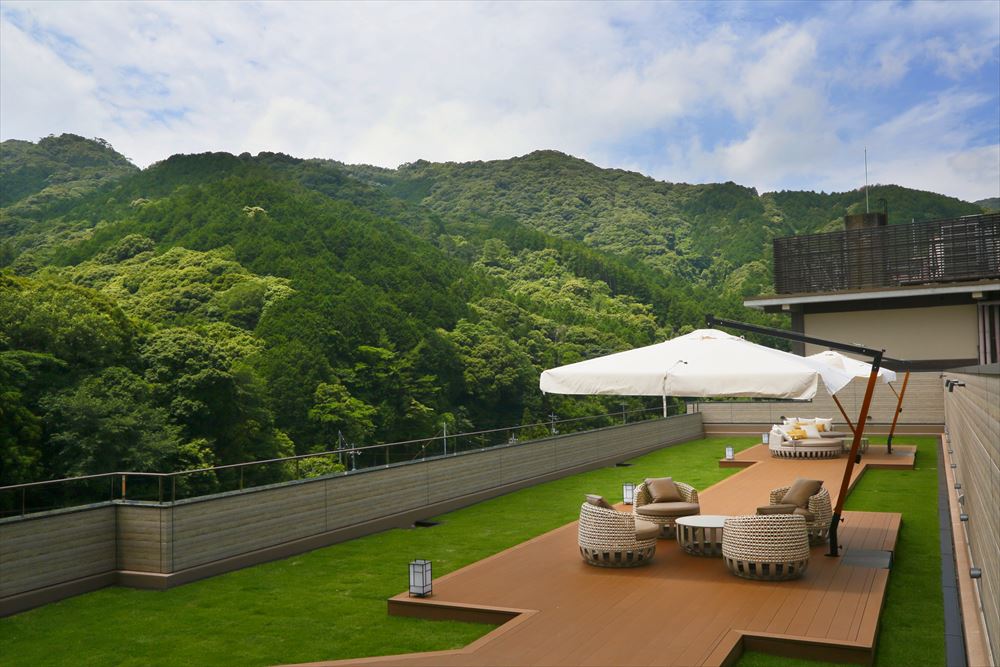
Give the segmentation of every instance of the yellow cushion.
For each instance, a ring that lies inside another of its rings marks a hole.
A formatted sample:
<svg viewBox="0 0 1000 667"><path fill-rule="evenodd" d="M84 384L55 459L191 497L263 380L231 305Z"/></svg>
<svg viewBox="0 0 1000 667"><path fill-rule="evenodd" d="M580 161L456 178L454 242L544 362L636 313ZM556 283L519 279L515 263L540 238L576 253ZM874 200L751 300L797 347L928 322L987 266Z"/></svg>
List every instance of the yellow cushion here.
<svg viewBox="0 0 1000 667"><path fill-rule="evenodd" d="M806 433L804 429L799 428L790 429L787 433L789 437L795 440L806 439Z"/></svg>
<svg viewBox="0 0 1000 667"><path fill-rule="evenodd" d="M817 423L816 425L819 432L825 432L827 429L825 424L821 423Z"/></svg>

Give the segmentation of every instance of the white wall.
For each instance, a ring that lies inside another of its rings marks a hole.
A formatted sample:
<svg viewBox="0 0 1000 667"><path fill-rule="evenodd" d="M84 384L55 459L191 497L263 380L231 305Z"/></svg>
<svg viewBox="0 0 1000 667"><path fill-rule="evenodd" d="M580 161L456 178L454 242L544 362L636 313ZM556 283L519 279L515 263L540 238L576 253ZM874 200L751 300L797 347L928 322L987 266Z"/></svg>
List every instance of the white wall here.
<svg viewBox="0 0 1000 667"><path fill-rule="evenodd" d="M978 317L976 304L847 312L804 314L805 334L841 342L858 344L875 349L884 349L888 357L905 360L954 359L978 359ZM824 351L823 347L806 344L806 355Z"/></svg>

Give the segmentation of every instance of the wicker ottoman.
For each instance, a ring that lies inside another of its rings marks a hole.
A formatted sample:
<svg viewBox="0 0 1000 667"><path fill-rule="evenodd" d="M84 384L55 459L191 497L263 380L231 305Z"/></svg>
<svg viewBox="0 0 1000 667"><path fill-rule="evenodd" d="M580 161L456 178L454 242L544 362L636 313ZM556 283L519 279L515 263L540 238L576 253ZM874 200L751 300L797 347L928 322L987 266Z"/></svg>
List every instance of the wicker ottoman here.
<svg viewBox="0 0 1000 667"><path fill-rule="evenodd" d="M842 442L843 452L849 452L853 444L853 436L848 437L843 437ZM869 439L866 437L862 437L859 447L859 451L866 454L869 447Z"/></svg>
<svg viewBox="0 0 1000 667"><path fill-rule="evenodd" d="M805 518L799 515L758 515L731 517L725 521L722 545L723 561L733 574L747 579L774 581L788 580L800 577L806 570L810 554L809 541Z"/></svg>

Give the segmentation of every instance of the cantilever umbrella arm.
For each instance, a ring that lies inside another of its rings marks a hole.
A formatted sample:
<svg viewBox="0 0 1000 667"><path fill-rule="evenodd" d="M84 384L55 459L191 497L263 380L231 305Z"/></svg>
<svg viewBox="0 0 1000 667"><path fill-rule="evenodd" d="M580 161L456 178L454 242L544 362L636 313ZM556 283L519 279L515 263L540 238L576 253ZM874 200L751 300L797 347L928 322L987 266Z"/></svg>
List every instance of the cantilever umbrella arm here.
<svg viewBox="0 0 1000 667"><path fill-rule="evenodd" d="M829 556L839 556L838 529L854 466L860 460L859 451L874 390L884 351L832 341L783 330L716 318L712 314L706 317L709 326L721 326L800 342L813 344L866 356L872 358L871 373L869 377L863 402L854 431L852 444L842 480L841 487L833 513L829 534L830 546Z"/></svg>
<svg viewBox="0 0 1000 667"><path fill-rule="evenodd" d="M836 404L841 413L845 420L852 434L855 432L855 426L854 426L839 400L835 394L830 394Z"/></svg>
<svg viewBox="0 0 1000 667"><path fill-rule="evenodd" d="M911 371L907 370L905 373L903 383L900 391L897 395L898 400L896 410L894 414L890 432L887 439L887 451L890 455L892 452L892 442L899 414L902 412L902 403L906 390Z"/></svg>

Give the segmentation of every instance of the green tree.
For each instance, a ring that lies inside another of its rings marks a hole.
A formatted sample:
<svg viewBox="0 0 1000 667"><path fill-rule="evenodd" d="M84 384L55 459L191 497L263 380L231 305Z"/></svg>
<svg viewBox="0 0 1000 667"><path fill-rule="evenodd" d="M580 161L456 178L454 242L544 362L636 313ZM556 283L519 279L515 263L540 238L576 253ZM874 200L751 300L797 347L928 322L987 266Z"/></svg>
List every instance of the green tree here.
<svg viewBox="0 0 1000 667"><path fill-rule="evenodd" d="M180 445L180 429L169 422L167 411L154 405L152 386L126 368L110 367L95 375L85 378L74 387L44 399L45 421L51 433L47 444L58 452L59 474L68 475L94 474L117 470L158 471L170 468L176 461Z"/></svg>
<svg viewBox="0 0 1000 667"><path fill-rule="evenodd" d="M501 330L487 322L474 323L462 320L449 335L458 352L463 368L464 383L470 399L470 413L476 416L477 426L496 426L516 423L522 414L524 397L527 393L536 391L533 386L536 372L527 353L516 342L505 336Z"/></svg>
<svg viewBox="0 0 1000 667"><path fill-rule="evenodd" d="M186 440L203 438L209 441L219 463L223 464L270 458L290 454L287 438L279 438L273 423L273 416L266 407L265 386L252 368L243 361L242 355L248 351L229 347L230 339L214 339L211 334L219 331L173 328L159 331L149 336L141 350L146 380L154 385L157 397L168 407L171 421L181 428Z"/></svg>
<svg viewBox="0 0 1000 667"><path fill-rule="evenodd" d="M50 354L73 365L78 370L95 369L128 361L134 353L135 327L112 300L91 289L70 284L57 278L36 280L13 278L0 275L0 343L9 348Z"/></svg>
<svg viewBox="0 0 1000 667"><path fill-rule="evenodd" d="M23 388L34 380L30 370L30 353L0 352L0 485L23 483L39 480L43 474L42 459L42 420L34 413Z"/></svg>
<svg viewBox="0 0 1000 667"><path fill-rule="evenodd" d="M332 383L319 383L314 394L314 405L309 411L309 419L320 425L325 436L325 442L316 447L319 452L337 448L339 438L337 434L342 434L347 441L353 444L364 444L368 442L375 430L373 419L378 412L374 407L352 396L344 386L338 382Z"/></svg>

